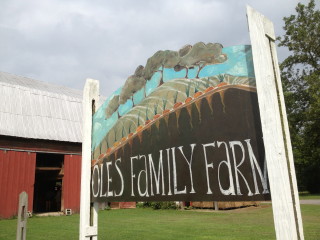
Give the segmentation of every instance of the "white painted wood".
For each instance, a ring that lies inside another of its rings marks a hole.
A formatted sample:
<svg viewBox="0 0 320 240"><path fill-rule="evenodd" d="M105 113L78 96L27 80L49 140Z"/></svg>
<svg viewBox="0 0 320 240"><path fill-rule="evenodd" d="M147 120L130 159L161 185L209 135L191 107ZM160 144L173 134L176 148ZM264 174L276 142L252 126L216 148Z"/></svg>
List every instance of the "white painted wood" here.
<svg viewBox="0 0 320 240"><path fill-rule="evenodd" d="M98 230L97 226L92 226L94 227L87 227L86 230L86 237L92 237L97 236L97 232Z"/></svg>
<svg viewBox="0 0 320 240"><path fill-rule="evenodd" d="M80 219L79 240L97 240L98 218L98 203L94 203L93 209L91 209L90 198L91 165L91 145L92 123L92 114L96 111L93 108L93 101L98 104L99 100L99 81L91 79L87 79L86 82L83 93L83 131L82 154L81 186L80 207Z"/></svg>
<svg viewBox="0 0 320 240"><path fill-rule="evenodd" d="M285 108L275 44L274 42L275 38L273 23L248 5L247 10L248 21L253 57L258 97L264 142L272 202L274 221L277 239L280 240L287 240L304 239L300 208L297 187L291 144Z"/></svg>
<svg viewBox="0 0 320 240"><path fill-rule="evenodd" d="M273 24L270 20L264 17L263 20L263 31L268 37L269 38L273 40L271 41L275 41L276 40Z"/></svg>
<svg viewBox="0 0 320 240"><path fill-rule="evenodd" d="M27 216L28 202L28 196L26 192L21 192L19 195L19 201L18 216L17 229L16 240L26 240L26 234L27 222L28 214Z"/></svg>
<svg viewBox="0 0 320 240"><path fill-rule="evenodd" d="M90 232L87 232L88 236L92 236L93 237L89 239L96 240L97 240L98 234L98 216L99 204L100 203L97 202L93 203L93 206L91 210L92 211L91 220L93 224L92 225L88 231Z"/></svg>
<svg viewBox="0 0 320 240"><path fill-rule="evenodd" d="M218 211L219 210L218 203L217 201L214 201L214 205L215 211Z"/></svg>
<svg viewBox="0 0 320 240"><path fill-rule="evenodd" d="M279 102L282 121L283 127L282 125L283 130L284 140L286 148L287 154L286 152L287 158L288 170L289 178L291 182L291 193L293 206L295 209L295 216L296 224L299 229L298 230L299 235L298 239L304 239L303 228L300 205L298 188L297 186L297 182L295 170L293 153L292 148L291 140L285 105L281 80L279 67L275 43L271 41L271 52L274 62L274 66L276 81L277 86L279 94Z"/></svg>

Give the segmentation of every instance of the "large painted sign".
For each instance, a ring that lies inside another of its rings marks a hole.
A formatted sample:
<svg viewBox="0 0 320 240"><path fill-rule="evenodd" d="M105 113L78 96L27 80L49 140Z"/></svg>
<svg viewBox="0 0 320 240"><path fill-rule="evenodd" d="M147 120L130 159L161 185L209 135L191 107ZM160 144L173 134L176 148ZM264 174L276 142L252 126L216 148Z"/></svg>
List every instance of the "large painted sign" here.
<svg viewBox="0 0 320 240"><path fill-rule="evenodd" d="M92 153L93 151L91 189L93 201L242 201L270 200L268 179L255 82L251 50L251 46L235 46L223 48L221 44L204 43L200 42L193 45L187 45L178 51L159 51L149 58L145 66L139 66L133 75L128 78L123 86L107 99L93 117Z"/></svg>

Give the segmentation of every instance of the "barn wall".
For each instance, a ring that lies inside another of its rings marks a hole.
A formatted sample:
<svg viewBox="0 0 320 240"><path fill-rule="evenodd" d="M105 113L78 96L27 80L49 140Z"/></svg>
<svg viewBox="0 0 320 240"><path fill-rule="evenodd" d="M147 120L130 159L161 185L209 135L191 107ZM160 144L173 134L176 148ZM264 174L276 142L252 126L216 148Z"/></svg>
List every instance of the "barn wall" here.
<svg viewBox="0 0 320 240"><path fill-rule="evenodd" d="M120 201L119 206L121 209L128 208L136 208L136 202L121 202Z"/></svg>
<svg viewBox="0 0 320 240"><path fill-rule="evenodd" d="M9 151L0 150L0 214L0 218L8 218L17 215L18 211L19 195L22 191L26 191L28 195L28 211L32 211L35 175L36 157L36 153L27 152Z"/></svg>
<svg viewBox="0 0 320 240"><path fill-rule="evenodd" d="M81 156L77 155L65 155L64 162L64 167L63 190L63 201L64 209L72 209L74 213L75 212L79 212L80 210L80 202L81 168Z"/></svg>
<svg viewBox="0 0 320 240"><path fill-rule="evenodd" d="M60 141L56 141L37 139L30 139L15 137L6 136L0 135L0 147L3 148L13 150L18 149L16 150L21 150L39 152L56 153L81 154L81 143L65 142Z"/></svg>

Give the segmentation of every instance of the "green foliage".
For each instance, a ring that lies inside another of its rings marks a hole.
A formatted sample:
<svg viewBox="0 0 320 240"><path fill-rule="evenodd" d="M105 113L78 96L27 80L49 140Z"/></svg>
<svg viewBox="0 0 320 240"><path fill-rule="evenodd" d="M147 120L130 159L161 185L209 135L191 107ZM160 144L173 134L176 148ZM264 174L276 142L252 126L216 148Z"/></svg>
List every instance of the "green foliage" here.
<svg viewBox="0 0 320 240"><path fill-rule="evenodd" d="M178 92L177 90L174 96L174 103L178 102L177 101L178 96Z"/></svg>
<svg viewBox="0 0 320 240"><path fill-rule="evenodd" d="M192 83L192 81L189 81L186 87L185 92L187 97L191 96L190 95L190 90Z"/></svg>
<svg viewBox="0 0 320 240"><path fill-rule="evenodd" d="M205 83L203 84L205 88L205 89L209 87L210 85L210 80L208 76L206 80L205 78Z"/></svg>
<svg viewBox="0 0 320 240"><path fill-rule="evenodd" d="M200 91L200 87L201 83L200 81L195 81L194 83L195 93L199 92Z"/></svg>
<svg viewBox="0 0 320 240"><path fill-rule="evenodd" d="M163 96L161 100L162 100L162 110L165 110L168 102L168 100L169 90L164 98Z"/></svg>
<svg viewBox="0 0 320 240"><path fill-rule="evenodd" d="M114 142L118 141L117 140L117 135L116 128L113 129L114 133Z"/></svg>
<svg viewBox="0 0 320 240"><path fill-rule="evenodd" d="M162 98L162 109L165 110L166 108L167 102L168 102L167 98Z"/></svg>
<svg viewBox="0 0 320 240"><path fill-rule="evenodd" d="M154 104L154 115L156 115L158 113L158 109L159 101L158 102Z"/></svg>
<svg viewBox="0 0 320 240"><path fill-rule="evenodd" d="M152 204L151 202L140 202L136 203L136 208L150 208Z"/></svg>
<svg viewBox="0 0 320 240"><path fill-rule="evenodd" d="M220 74L217 76L221 84L224 80L225 78L225 75L224 74Z"/></svg>
<svg viewBox="0 0 320 240"><path fill-rule="evenodd" d="M126 133L125 132L125 127L123 125L122 129L122 133L121 131L122 135L122 138L125 137Z"/></svg>
<svg viewBox="0 0 320 240"><path fill-rule="evenodd" d="M110 146L109 147L109 143L107 139L108 138L105 138L106 144L106 146L107 150Z"/></svg>
<svg viewBox="0 0 320 240"><path fill-rule="evenodd" d="M278 37L279 46L287 47L291 52L291 55L284 60L280 65L288 117L297 172L298 182L300 190L307 190L313 193L320 192L320 100L320 11L316 8L315 1L312 0L306 5L299 3L296 8L296 15L292 15L284 18L285 24L284 29L286 34L282 37Z"/></svg>
<svg viewBox="0 0 320 240"><path fill-rule="evenodd" d="M169 202L153 202L152 201L151 206L154 210L165 209L177 209L177 206L175 202L167 201Z"/></svg>
<svg viewBox="0 0 320 240"><path fill-rule="evenodd" d="M106 205L104 209L105 210L111 210L111 207L108 205Z"/></svg>
<svg viewBox="0 0 320 240"><path fill-rule="evenodd" d="M140 110L138 113L137 122L137 126L141 125L140 124Z"/></svg>
<svg viewBox="0 0 320 240"><path fill-rule="evenodd" d="M143 208L144 206L143 207L143 202L137 202L136 204L136 208Z"/></svg>
<svg viewBox="0 0 320 240"><path fill-rule="evenodd" d="M148 107L147 105L145 113L146 117L146 121L149 120L148 113L149 109L149 105Z"/></svg>
<svg viewBox="0 0 320 240"><path fill-rule="evenodd" d="M151 208L155 210L164 209L176 209L178 208L175 202L169 201L167 202L140 202L136 204L136 207L139 208Z"/></svg>
<svg viewBox="0 0 320 240"><path fill-rule="evenodd" d="M132 129L133 123L130 123L128 133L131 133L132 131Z"/></svg>

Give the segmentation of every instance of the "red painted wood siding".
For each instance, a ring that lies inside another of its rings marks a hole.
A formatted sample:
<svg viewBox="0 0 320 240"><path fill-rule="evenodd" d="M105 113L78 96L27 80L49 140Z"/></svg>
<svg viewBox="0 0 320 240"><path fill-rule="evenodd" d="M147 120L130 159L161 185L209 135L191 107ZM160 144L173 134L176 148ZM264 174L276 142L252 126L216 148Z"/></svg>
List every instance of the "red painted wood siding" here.
<svg viewBox="0 0 320 240"><path fill-rule="evenodd" d="M132 208L136 208L136 202L111 202L110 205L111 208L114 209L121 209Z"/></svg>
<svg viewBox="0 0 320 240"><path fill-rule="evenodd" d="M64 160L64 167L63 188L64 209L72 209L74 213L75 212L79 212L80 208L80 202L81 168L81 156L77 155L65 155Z"/></svg>
<svg viewBox="0 0 320 240"><path fill-rule="evenodd" d="M121 209L130 208L136 208L136 202L121 202L120 201L119 206Z"/></svg>
<svg viewBox="0 0 320 240"><path fill-rule="evenodd" d="M32 212L33 204L34 187L35 175L36 157L36 153L25 152L11 151L6 151L0 150L0 218L8 218L17 215L18 211L19 195L22 191L26 191L28 195L28 210Z"/></svg>

